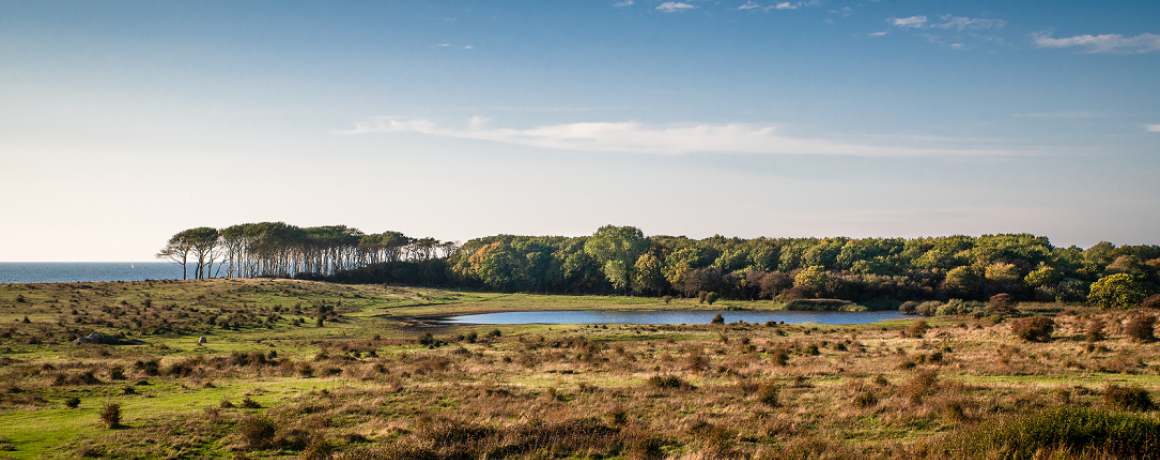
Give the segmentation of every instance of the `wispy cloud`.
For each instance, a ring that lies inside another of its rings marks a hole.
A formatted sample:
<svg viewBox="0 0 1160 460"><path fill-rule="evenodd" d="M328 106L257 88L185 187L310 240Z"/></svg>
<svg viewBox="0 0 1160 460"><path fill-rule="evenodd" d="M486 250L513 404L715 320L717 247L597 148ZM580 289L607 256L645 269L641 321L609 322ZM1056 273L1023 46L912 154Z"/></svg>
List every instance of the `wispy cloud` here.
<svg viewBox="0 0 1160 460"><path fill-rule="evenodd" d="M829 13L834 14L840 14L844 17L847 17L853 13L853 8L846 6L848 7L843 7L839 9L830 10Z"/></svg>
<svg viewBox="0 0 1160 460"><path fill-rule="evenodd" d="M1107 116L1107 112L1077 111L1061 111L1059 112L1047 112L1021 113L1011 114L1010 117L1023 118L1041 118L1064 119L1068 119L1091 118Z"/></svg>
<svg viewBox="0 0 1160 460"><path fill-rule="evenodd" d="M1157 124L1153 125L1147 125L1147 130L1150 132L1160 132L1160 124Z"/></svg>
<svg viewBox="0 0 1160 460"><path fill-rule="evenodd" d="M959 17L948 15L940 16L942 23L928 23L929 18L925 16L914 16L903 18L892 18L889 20L895 26L907 28L929 28L956 29L960 31L967 29L1001 28L1005 26L1006 22L1002 20L994 19Z"/></svg>
<svg viewBox="0 0 1160 460"><path fill-rule="evenodd" d="M875 37L879 37L884 36L888 34L888 32L884 31L882 32L876 32L868 34L870 36Z"/></svg>
<svg viewBox="0 0 1160 460"><path fill-rule="evenodd" d="M630 6L634 4L634 0L625 0L614 4L613 3L613 7L619 8L620 7L625 7Z"/></svg>
<svg viewBox="0 0 1160 460"><path fill-rule="evenodd" d="M964 17L956 17L949 15L945 15L940 17L945 22L937 24L931 24L930 27L935 28L964 30L965 29L975 29L1000 28L1006 25L1006 21L995 19L972 18Z"/></svg>
<svg viewBox="0 0 1160 460"><path fill-rule="evenodd" d="M437 44L434 46L441 47L449 47L450 45L450 43L440 43L442 44Z"/></svg>
<svg viewBox="0 0 1160 460"><path fill-rule="evenodd" d="M467 45L463 47L463 49L468 50L474 49L472 45Z"/></svg>
<svg viewBox="0 0 1160 460"><path fill-rule="evenodd" d="M747 3L738 7L737 9L742 11L747 10L754 9L758 9L762 7L758 4L752 1L748 1Z"/></svg>
<svg viewBox="0 0 1160 460"><path fill-rule="evenodd" d="M355 129L343 132L344 134L379 133L416 133L453 138L481 140L559 150L621 152L653 154L720 153L799 154L874 156L956 156L1011 155L1019 152L984 148L956 148L868 145L819 139L797 138L780 134L775 126L737 123L717 124L649 125L637 122L592 122L551 125L526 129L488 128L486 119L474 117L465 129L444 128L427 119L404 119L389 117L378 117L356 125Z"/></svg>
<svg viewBox="0 0 1160 460"><path fill-rule="evenodd" d="M673 2L665 2L655 8L655 9L663 12L670 13L696 8L696 6L689 4L681 2Z"/></svg>
<svg viewBox="0 0 1160 460"><path fill-rule="evenodd" d="M1085 53L1101 53L1136 54L1160 51L1160 35L1144 33L1134 37L1125 37L1120 34L1090 35L1080 35L1063 38L1054 38L1049 34L1035 33L1032 38L1037 46L1047 48L1081 47L1085 49Z"/></svg>
<svg viewBox="0 0 1160 460"><path fill-rule="evenodd" d="M767 9L789 10L796 9L802 6L802 2L799 2L791 4L790 2L780 2L782 3L777 3L767 8Z"/></svg>
<svg viewBox="0 0 1160 460"><path fill-rule="evenodd" d="M925 16L912 16L905 18L894 18L891 20L893 25L895 26L907 28L921 28L929 19Z"/></svg>

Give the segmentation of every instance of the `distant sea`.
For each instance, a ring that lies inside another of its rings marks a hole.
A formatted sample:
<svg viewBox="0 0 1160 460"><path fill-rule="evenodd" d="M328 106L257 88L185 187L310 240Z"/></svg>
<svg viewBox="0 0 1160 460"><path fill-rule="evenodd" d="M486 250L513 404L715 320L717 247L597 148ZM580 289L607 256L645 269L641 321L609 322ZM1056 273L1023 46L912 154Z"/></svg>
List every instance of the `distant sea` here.
<svg viewBox="0 0 1160 460"><path fill-rule="evenodd" d="M81 282L102 281L132 281L174 279L182 279L182 268L176 264L163 262L83 263L58 263L54 262L22 263L0 262L0 284L7 283Z"/></svg>

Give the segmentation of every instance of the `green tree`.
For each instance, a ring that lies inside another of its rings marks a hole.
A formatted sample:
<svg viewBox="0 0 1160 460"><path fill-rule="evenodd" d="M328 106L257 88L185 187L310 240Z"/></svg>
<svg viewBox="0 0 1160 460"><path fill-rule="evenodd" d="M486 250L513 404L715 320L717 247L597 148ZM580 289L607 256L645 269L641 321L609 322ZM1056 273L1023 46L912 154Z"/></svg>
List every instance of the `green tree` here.
<svg viewBox="0 0 1160 460"><path fill-rule="evenodd" d="M972 266L961 266L948 271L946 277L944 284L944 289L951 295L964 298L971 297L975 290L981 277L979 268Z"/></svg>
<svg viewBox="0 0 1160 460"><path fill-rule="evenodd" d="M1031 272L1024 278L1025 283L1032 288L1044 286L1055 286L1061 281L1063 277L1061 273L1053 268L1045 266Z"/></svg>
<svg viewBox="0 0 1160 460"><path fill-rule="evenodd" d="M794 287L800 288L816 297L824 291L831 278L823 266L814 265L801 270L794 278Z"/></svg>
<svg viewBox="0 0 1160 460"><path fill-rule="evenodd" d="M1119 273L1102 278L1091 285L1087 301L1100 306L1102 310L1115 309L1125 309L1139 306L1148 295L1147 286L1135 277L1123 273Z"/></svg>
<svg viewBox="0 0 1160 460"><path fill-rule="evenodd" d="M606 225L597 230L585 243L584 250L601 264L604 274L616 289L623 289L626 294L631 281L632 270L638 257L647 250L649 244L640 229L630 226L619 227L611 225Z"/></svg>
<svg viewBox="0 0 1160 460"><path fill-rule="evenodd" d="M168 260L183 267L183 280L188 278L188 257L193 249L193 245L185 236L185 232L180 232L172 237L156 256L157 258Z"/></svg>
<svg viewBox="0 0 1160 460"><path fill-rule="evenodd" d="M660 293L666 286L666 281L663 271L663 263L659 258L652 254L644 254L639 257L634 265L632 287L639 292L653 292Z"/></svg>

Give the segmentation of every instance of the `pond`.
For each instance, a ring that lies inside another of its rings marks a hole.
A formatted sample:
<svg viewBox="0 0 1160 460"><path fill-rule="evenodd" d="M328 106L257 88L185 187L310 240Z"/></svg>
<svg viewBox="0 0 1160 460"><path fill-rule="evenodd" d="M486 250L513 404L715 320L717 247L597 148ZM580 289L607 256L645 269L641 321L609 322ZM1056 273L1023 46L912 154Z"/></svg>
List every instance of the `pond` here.
<svg viewBox="0 0 1160 460"><path fill-rule="evenodd" d="M782 322L789 324L846 325L873 323L886 320L905 319L904 315L897 311L852 312L774 311L534 311L530 312L509 312L478 314L444 317L436 321L443 324L479 324L500 325L523 324L707 324L720 312L727 323L742 321L749 323Z"/></svg>

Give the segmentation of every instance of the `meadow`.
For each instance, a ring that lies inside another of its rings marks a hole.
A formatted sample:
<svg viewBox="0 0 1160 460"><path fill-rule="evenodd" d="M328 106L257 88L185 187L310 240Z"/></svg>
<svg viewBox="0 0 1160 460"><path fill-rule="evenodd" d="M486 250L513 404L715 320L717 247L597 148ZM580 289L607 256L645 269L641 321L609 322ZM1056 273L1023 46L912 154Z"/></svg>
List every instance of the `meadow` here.
<svg viewBox="0 0 1160 460"><path fill-rule="evenodd" d="M224 280L0 285L0 458L339 458L362 459L560 458L1160 458L1160 419L1152 397L1160 388L1160 348L1151 337L1154 327L1137 311L1105 311L1080 305L1030 303L986 314L943 316L852 326L725 323L687 326L551 325L427 327L412 318L456 313L537 310L708 309L695 299L510 294L373 285L344 285L292 280ZM728 301L713 306L725 309L780 309L775 301ZM94 331L131 345L73 344Z"/></svg>

